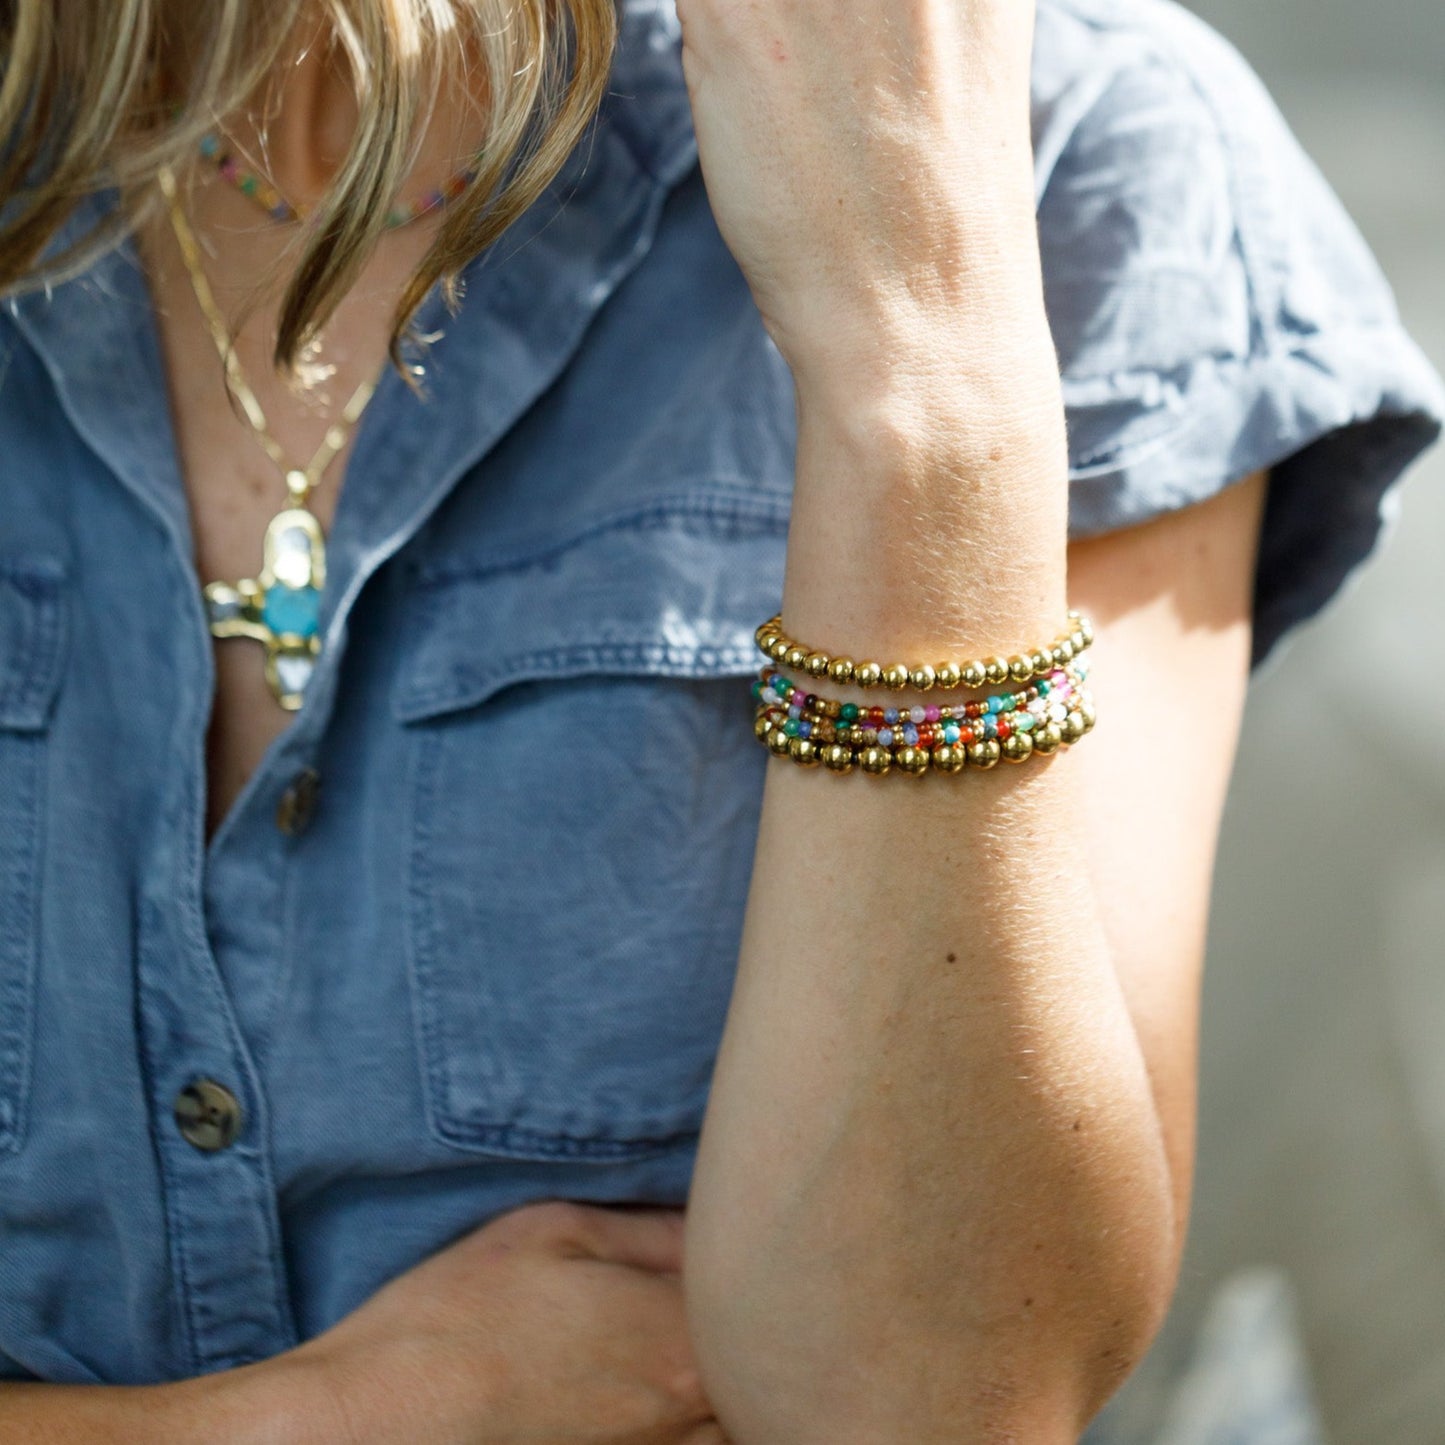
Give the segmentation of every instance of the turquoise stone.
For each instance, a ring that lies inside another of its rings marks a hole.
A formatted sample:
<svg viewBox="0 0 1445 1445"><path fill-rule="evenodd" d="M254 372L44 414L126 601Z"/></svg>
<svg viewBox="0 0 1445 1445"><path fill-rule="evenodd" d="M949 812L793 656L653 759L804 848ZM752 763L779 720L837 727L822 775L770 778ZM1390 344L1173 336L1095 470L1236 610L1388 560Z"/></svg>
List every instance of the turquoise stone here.
<svg viewBox="0 0 1445 1445"><path fill-rule="evenodd" d="M276 634L288 633L309 638L317 632L319 621L320 592L312 586L294 588L278 584L268 588L265 596L262 615L265 623Z"/></svg>

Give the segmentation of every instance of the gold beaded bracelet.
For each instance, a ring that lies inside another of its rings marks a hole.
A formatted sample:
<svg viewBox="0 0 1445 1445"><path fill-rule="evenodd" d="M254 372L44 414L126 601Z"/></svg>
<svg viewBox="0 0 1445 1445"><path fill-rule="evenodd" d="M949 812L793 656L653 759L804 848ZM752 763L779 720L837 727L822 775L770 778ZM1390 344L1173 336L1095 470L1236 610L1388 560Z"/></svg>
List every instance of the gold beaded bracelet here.
<svg viewBox="0 0 1445 1445"><path fill-rule="evenodd" d="M780 611L756 628L755 641L766 657L816 678L827 677L839 684L853 683L864 689L882 686L894 691L972 688L1015 682L1023 683L1069 663L1092 643L1094 634L1091 622L1074 608L1067 613L1070 624L1051 644L1008 657L996 656L964 663L947 662L911 666L901 663L854 662L851 658L831 655L798 642L783 631Z"/></svg>

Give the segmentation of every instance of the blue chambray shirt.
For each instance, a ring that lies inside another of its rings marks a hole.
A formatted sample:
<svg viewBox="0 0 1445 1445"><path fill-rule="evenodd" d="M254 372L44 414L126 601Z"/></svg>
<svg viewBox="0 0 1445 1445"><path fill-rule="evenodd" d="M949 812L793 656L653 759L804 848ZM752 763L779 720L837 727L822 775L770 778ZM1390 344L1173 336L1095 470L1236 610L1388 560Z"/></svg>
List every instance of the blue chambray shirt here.
<svg viewBox="0 0 1445 1445"><path fill-rule="evenodd" d="M388 373L363 420L330 540L321 661L302 708L206 846L204 746L213 667L147 286L128 244L78 278L0 310L0 1378L64 1382L165 1380L261 1359L316 1334L425 1255L508 1208L537 1198L683 1202L739 942L766 756L751 734L752 629L780 603L794 445L791 381L712 222L697 164L673 15L653 1L627 6L612 95L546 198L469 273L464 308L452 321L433 296L422 325L441 329L421 402ZM1101 533L1197 501L1258 467L1275 467L1257 580L1255 662L1328 599L1375 545L1401 472L1438 435L1445 399L1364 243L1236 51L1168 0L1041 0L1033 78L1038 210L1049 311L1068 404L1072 534ZM230 1147L201 1151L177 1127L175 1099L196 1078L218 1080L241 1101L240 1131ZM322 782L306 827L278 829L278 801L307 768Z"/></svg>

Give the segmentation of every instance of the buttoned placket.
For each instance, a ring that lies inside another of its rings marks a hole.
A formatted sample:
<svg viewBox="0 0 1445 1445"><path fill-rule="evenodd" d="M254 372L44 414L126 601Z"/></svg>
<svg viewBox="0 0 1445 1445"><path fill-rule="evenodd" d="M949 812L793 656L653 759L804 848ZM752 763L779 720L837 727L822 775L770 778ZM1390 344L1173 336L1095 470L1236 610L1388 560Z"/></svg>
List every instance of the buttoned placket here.
<svg viewBox="0 0 1445 1445"><path fill-rule="evenodd" d="M647 251L667 191L696 161L685 96L653 15L633 20L629 100L642 95L649 113L604 115L545 196L503 241L500 264L476 265L468 278L466 324L453 326L434 293L418 318L422 331L447 331L428 367L426 408L388 371L360 426L328 547L329 583L322 602L323 653L298 715L268 749L208 845L204 842L207 726L215 663L195 576L191 525L167 408L163 366L144 276L129 245L102 259L83 280L13 302L11 314L43 360L71 425L166 535L162 604L174 611L174 654L156 672L177 679L172 736L157 743L182 764L166 770L138 886L136 948L137 1022L154 1144L162 1167L172 1269L190 1355L177 1372L194 1374L263 1359L298 1342L288 1291L272 1155L272 1108L259 1063L275 959L285 956L285 876L293 850L305 847L325 779L323 741L347 641L348 620L363 586L421 527L463 474L483 457L564 368L596 312ZM62 243L114 197L81 207Z"/></svg>

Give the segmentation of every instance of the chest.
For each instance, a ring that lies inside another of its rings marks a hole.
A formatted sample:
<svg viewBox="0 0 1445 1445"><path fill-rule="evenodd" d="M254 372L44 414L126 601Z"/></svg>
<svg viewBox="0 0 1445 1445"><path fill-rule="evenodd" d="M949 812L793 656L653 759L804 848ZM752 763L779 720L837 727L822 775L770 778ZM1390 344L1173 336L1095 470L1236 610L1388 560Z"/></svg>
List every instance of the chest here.
<svg viewBox="0 0 1445 1445"><path fill-rule="evenodd" d="M273 333L269 312L261 308L234 340L243 380L265 420L259 429L251 409L233 400L215 338L197 301L190 276L163 234L149 236L151 291L166 374L168 403L192 535L198 586L218 583L243 590L273 564L266 554L267 532L278 513L291 507L284 469L306 469L321 448L329 456L328 433L344 432L344 443L319 473L305 503L325 537L331 532L353 445L355 428L342 416L355 392L385 364L392 296L403 279L392 256L378 258L357 293L330 322L322 342L309 356L308 386L277 375L269 362ZM293 714L281 705L267 677L267 643L248 636L214 637L215 687L206 740L207 769L206 836L212 837L273 741L290 725ZM324 539L320 546L308 560L324 567Z"/></svg>

